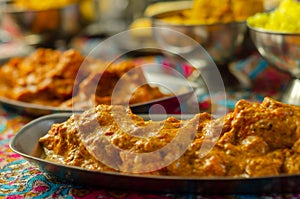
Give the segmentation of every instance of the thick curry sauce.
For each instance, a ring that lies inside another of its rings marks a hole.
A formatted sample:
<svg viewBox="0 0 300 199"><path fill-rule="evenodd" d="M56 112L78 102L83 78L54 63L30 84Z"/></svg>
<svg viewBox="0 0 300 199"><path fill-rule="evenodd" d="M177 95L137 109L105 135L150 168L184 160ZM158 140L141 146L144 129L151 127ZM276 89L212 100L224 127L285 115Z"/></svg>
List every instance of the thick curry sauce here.
<svg viewBox="0 0 300 199"><path fill-rule="evenodd" d="M122 106L114 105L100 105L79 115L73 115L65 122L58 124L54 124L46 135L40 139L40 143L47 152L47 159L59 162L66 165L77 166L92 170L121 172L126 171L142 171L142 168L157 166L158 170L144 173L154 175L191 176L230 176L239 177L270 176L282 174L294 174L300 172L300 108L295 106L283 104L270 98L265 98L262 103L251 102L243 100L238 101L234 110L223 117L216 119L207 113L200 113L187 120L181 120L170 117L162 121L145 121L137 115L132 114L130 110ZM135 158L124 151L129 151L137 154L158 151L172 142L177 139L174 150L169 153L162 153L150 160L146 160L141 164L133 162L128 163L127 158ZM98 159L106 156L113 157L109 160L117 164L118 168L102 163ZM110 150L113 148L102 145L107 142L121 150ZM167 165L161 168L157 164L171 160ZM183 154L178 155L181 149ZM189 144L184 146L184 142Z"/></svg>

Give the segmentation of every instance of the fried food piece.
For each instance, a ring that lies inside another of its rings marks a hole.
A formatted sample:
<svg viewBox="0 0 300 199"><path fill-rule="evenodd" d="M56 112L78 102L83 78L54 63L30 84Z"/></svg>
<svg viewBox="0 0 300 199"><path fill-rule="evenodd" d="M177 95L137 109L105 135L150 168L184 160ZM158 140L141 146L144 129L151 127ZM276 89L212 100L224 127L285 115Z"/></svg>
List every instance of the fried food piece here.
<svg viewBox="0 0 300 199"><path fill-rule="evenodd" d="M32 10L46 10L50 9L61 8L65 6L73 4L79 2L76 0L62 0L58 1L52 0L39 1L35 0L16 0L12 3L14 3L14 7L15 6L18 8Z"/></svg>
<svg viewBox="0 0 300 199"><path fill-rule="evenodd" d="M231 0L207 1L209 0L195 0L193 6L191 10L190 20L198 21L202 24L207 24L219 22L229 22L234 21L234 17L232 14Z"/></svg>
<svg viewBox="0 0 300 199"><path fill-rule="evenodd" d="M240 0L232 0L231 2L232 8L232 12L234 17L234 21L245 21L248 17L253 15L259 12L261 12L265 10L264 5L264 1L262 0L252 0L248 1Z"/></svg>
<svg viewBox="0 0 300 199"><path fill-rule="evenodd" d="M3 65L0 71L1 78L0 82L1 86L0 91L1 96L20 101L53 106L57 106L63 101L69 99L72 95L73 89L78 86L78 84L82 79L78 78L78 82L73 81L76 79L77 72L85 58L76 51L74 50L69 50L64 52L48 49L39 49L27 57L21 58L14 58Z"/></svg>
<svg viewBox="0 0 300 199"><path fill-rule="evenodd" d="M220 0L216 1L206 0L195 0L191 8L192 9L184 10L177 15L169 16L162 19L166 21L175 24L195 25L204 24L224 23L245 21L248 17L253 15L256 13L264 11L264 5L262 0L247 0L249 1L241 0Z"/></svg>
<svg viewBox="0 0 300 199"><path fill-rule="evenodd" d="M300 107L284 104L266 97L262 103L252 102L241 100L237 103L233 112L229 113L222 118L214 119L209 113L200 113L187 120L181 120L171 117L161 121L146 121L131 112L128 108L118 105L100 105L81 114L72 116L67 121L60 124L54 124L48 133L40 139L40 143L48 152L48 159L60 162L67 165L78 166L88 169L104 171L113 171L129 173L141 173L153 175L192 176L227 176L244 177L277 175L285 173L291 174L300 173L300 166L299 162L300 156L299 150L300 136Z"/></svg>
<svg viewBox="0 0 300 199"><path fill-rule="evenodd" d="M96 106L99 104L134 104L148 101L168 96L171 94L162 93L158 87L149 85L145 78L142 70L131 60L110 63L106 63L101 60L89 58L82 55L77 51L72 49L62 52L57 50L40 48L28 56L21 58L13 58L0 67L0 96L19 101L55 107L66 108L74 108L80 110ZM113 92L117 97L112 98ZM117 84L119 85L116 89Z"/></svg>
<svg viewBox="0 0 300 199"><path fill-rule="evenodd" d="M61 105L64 106L73 106L79 109L88 108L101 104L105 104L109 105L114 104L122 105L135 104L145 102L163 97L170 96L169 94L162 93L158 87L149 85L145 77L141 68L136 66L132 60L127 60L116 63L110 64L103 70L95 70L86 78L80 84L78 93L73 99L66 102Z"/></svg>

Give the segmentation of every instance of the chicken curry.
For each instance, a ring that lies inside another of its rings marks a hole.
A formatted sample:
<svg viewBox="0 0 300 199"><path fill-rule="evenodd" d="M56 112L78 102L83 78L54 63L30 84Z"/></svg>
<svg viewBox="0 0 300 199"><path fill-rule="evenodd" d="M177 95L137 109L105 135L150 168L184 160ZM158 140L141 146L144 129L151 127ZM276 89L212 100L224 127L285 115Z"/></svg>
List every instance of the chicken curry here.
<svg viewBox="0 0 300 199"><path fill-rule="evenodd" d="M54 124L46 135L40 139L40 143L46 152L48 160L59 162L66 165L76 166L91 170L142 173L152 175L179 176L227 176L240 177L269 176L300 173L300 107L284 104L271 98L267 97L261 103L242 100L237 102L233 111L221 118L213 118L209 113L200 113L189 119L178 119L171 117L161 121L147 121L131 112L129 108L119 105L100 105L81 114L73 114L66 122ZM149 160L139 161L135 156L160 150L172 143L173 139L177 140L172 150L167 153L161 153ZM107 155L115 165L106 164L105 159ZM150 171L142 170L150 167L159 169ZM166 166L160 167L160 162L168 162ZM115 150L111 147L107 147L106 143L120 150ZM184 153L179 154L180 150ZM189 144L185 146L184 142Z"/></svg>

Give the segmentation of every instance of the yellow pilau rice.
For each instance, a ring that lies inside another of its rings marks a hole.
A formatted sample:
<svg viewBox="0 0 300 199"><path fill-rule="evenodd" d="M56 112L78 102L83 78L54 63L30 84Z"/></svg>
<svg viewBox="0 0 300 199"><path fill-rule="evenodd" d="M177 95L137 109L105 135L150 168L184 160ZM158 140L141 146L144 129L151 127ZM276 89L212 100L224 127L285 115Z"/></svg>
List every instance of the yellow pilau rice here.
<svg viewBox="0 0 300 199"><path fill-rule="evenodd" d="M257 28L260 28L272 31L290 33L300 33L300 3L296 0L283 0L276 9L270 12L260 13L255 14L255 15L248 18L247 22L249 26Z"/></svg>

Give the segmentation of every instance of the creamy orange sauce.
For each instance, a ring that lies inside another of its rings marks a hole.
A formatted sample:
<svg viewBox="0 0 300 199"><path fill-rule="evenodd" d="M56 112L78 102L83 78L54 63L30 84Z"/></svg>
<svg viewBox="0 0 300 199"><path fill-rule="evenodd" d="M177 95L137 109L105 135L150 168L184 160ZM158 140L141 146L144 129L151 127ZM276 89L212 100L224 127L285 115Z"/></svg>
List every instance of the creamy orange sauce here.
<svg viewBox="0 0 300 199"><path fill-rule="evenodd" d="M145 121L137 115L132 114L130 110L122 106L116 106L100 105L79 115L73 115L65 122L53 125L48 134L40 139L40 143L43 147L52 152L48 158L55 160L58 154L63 164L82 167L88 169L103 171L114 171L118 172L127 171L140 171L144 168L157 166L157 170L144 173L151 175L192 176L228 176L241 177L270 176L284 174L294 174L300 172L300 108L295 106L283 104L270 98L265 98L262 103L250 102L243 100L237 102L234 111L219 119L214 119L209 113L200 113L188 120L181 120L171 117L161 121ZM149 153L160 150L177 139L174 149L159 156L153 156L153 159L145 160L143 164L128 162L127 159L134 159L134 154ZM113 157L112 161L120 167L116 168L104 164L98 160L106 156ZM172 159L169 164L161 168L158 167L160 163ZM109 147L105 147L107 143L121 150L113 150ZM182 155L176 156L181 150L185 150ZM184 142L190 142L185 149Z"/></svg>

